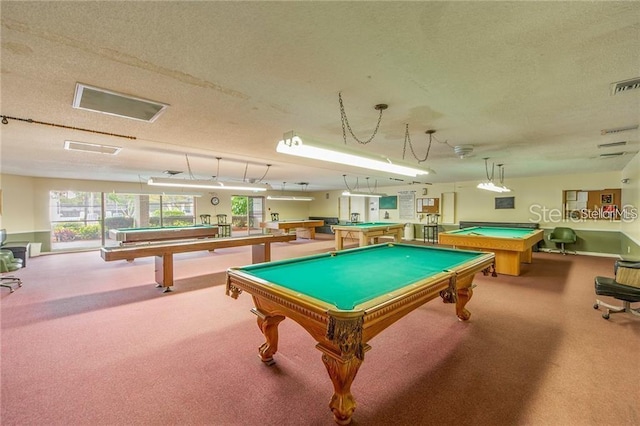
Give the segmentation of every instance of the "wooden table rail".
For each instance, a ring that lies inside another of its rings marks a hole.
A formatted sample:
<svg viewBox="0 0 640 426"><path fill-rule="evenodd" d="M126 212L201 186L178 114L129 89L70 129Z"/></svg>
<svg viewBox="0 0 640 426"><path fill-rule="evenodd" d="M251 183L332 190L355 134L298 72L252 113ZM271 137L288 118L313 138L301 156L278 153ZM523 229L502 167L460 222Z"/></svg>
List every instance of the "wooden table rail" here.
<svg viewBox="0 0 640 426"><path fill-rule="evenodd" d="M208 239L184 242L161 243L135 246L105 247L101 248L101 257L106 261L114 261L121 260L132 261L136 258L155 256L155 280L159 287L163 287L165 292L170 292L174 282L173 273L173 254L207 250L212 251L216 249L252 245L252 264L270 261L271 243L280 242L288 242L296 239L295 235L285 235L259 235L243 237Z"/></svg>

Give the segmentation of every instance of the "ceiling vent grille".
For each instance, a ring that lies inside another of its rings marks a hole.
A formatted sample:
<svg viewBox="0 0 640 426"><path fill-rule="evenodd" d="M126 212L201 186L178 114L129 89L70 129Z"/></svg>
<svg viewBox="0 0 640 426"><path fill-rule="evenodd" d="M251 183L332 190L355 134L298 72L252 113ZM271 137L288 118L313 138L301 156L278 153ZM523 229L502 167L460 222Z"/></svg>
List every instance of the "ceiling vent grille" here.
<svg viewBox="0 0 640 426"><path fill-rule="evenodd" d="M624 152L614 152L616 153L612 153L600 154L601 159L602 158L607 158L623 156L626 153Z"/></svg>
<svg viewBox="0 0 640 426"><path fill-rule="evenodd" d="M621 142L617 142L601 144L597 145L598 148L608 148L612 147L623 146L627 144L627 142L625 141L619 141Z"/></svg>
<svg viewBox="0 0 640 426"><path fill-rule="evenodd" d="M640 77L632 79L618 82L616 82L611 84L611 95L615 95L622 92L626 92L631 90L640 89Z"/></svg>
<svg viewBox="0 0 640 426"><path fill-rule="evenodd" d="M635 125L631 126L627 126L618 128L609 129L605 129L601 130L601 134L603 135L612 134L618 133L626 131L634 130L638 129L639 125Z"/></svg>
<svg viewBox="0 0 640 426"><path fill-rule="evenodd" d="M80 109L147 122L153 122L164 112L168 105L161 103L106 90L77 83L73 103L74 108Z"/></svg>
<svg viewBox="0 0 640 426"><path fill-rule="evenodd" d="M72 151L78 151L94 153L112 155L116 155L120 152L122 148L120 147L89 143L72 141L67 140L64 144L64 149Z"/></svg>

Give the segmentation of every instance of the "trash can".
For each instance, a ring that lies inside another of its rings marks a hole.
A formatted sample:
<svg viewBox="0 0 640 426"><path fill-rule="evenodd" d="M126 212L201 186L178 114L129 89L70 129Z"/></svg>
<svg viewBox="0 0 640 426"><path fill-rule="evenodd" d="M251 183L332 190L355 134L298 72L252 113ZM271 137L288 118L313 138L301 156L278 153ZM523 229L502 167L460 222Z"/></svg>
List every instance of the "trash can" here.
<svg viewBox="0 0 640 426"><path fill-rule="evenodd" d="M42 243L30 243L29 248L29 253L30 257L35 257L40 255L41 253L41 251Z"/></svg>
<svg viewBox="0 0 640 426"><path fill-rule="evenodd" d="M404 240L410 241L414 240L414 227L412 223L406 223L404 229Z"/></svg>

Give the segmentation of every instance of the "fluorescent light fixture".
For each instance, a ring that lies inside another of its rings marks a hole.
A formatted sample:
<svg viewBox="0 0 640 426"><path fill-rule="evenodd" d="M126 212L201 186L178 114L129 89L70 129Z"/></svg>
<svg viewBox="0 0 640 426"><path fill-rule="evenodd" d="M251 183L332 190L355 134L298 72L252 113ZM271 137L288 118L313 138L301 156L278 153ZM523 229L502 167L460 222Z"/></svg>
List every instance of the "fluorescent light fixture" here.
<svg viewBox="0 0 640 426"><path fill-rule="evenodd" d="M377 198L386 197L387 195L388 194L380 193L372 193L356 191L349 191L347 190L342 193L343 196L360 197L366 197Z"/></svg>
<svg viewBox="0 0 640 426"><path fill-rule="evenodd" d="M157 186L204 189L225 190L245 190L259 192L263 192L270 188L270 186L266 184L256 184L241 182L228 182L208 180L182 179L155 177L153 177L148 179L148 185Z"/></svg>
<svg viewBox="0 0 640 426"><path fill-rule="evenodd" d="M90 143L65 140L64 145L64 150L77 151L88 152L102 154L113 155L117 155L121 151L121 147Z"/></svg>
<svg viewBox="0 0 640 426"><path fill-rule="evenodd" d="M290 132L285 134L283 140L279 141L276 150L281 153L330 162L374 170L414 177L429 174L427 170L419 169L394 163L390 159L383 157L375 158L364 156L360 153L350 152L344 149L337 150L334 148L315 143L303 142L300 137Z"/></svg>
<svg viewBox="0 0 640 426"><path fill-rule="evenodd" d="M277 195L269 195L268 197L267 195L267 200L284 201L311 201L315 200L315 198L310 196L297 196Z"/></svg>
<svg viewBox="0 0 640 426"><path fill-rule="evenodd" d="M505 192L510 192L511 190L505 186L498 186L493 183L494 182L488 181L490 182L483 182L477 185L477 188L480 189L496 192L500 193Z"/></svg>

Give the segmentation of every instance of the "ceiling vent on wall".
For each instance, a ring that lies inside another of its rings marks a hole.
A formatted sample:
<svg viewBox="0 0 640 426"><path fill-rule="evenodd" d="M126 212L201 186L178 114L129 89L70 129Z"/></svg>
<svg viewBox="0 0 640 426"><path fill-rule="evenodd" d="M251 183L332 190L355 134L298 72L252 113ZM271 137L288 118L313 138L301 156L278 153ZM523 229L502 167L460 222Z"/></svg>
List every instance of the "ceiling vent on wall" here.
<svg viewBox="0 0 640 426"><path fill-rule="evenodd" d="M121 147L87 143L83 142L79 142L66 140L64 144L64 149L72 151L78 151L94 153L112 155L117 155L121 151Z"/></svg>
<svg viewBox="0 0 640 426"><path fill-rule="evenodd" d="M613 83L611 85L611 95L615 95L624 92L637 89L640 89L640 77L632 79Z"/></svg>
<svg viewBox="0 0 640 426"><path fill-rule="evenodd" d="M168 105L157 102L135 97L77 83L73 104L74 108L86 110L121 117L148 122L154 122L159 116L168 106Z"/></svg>
<svg viewBox="0 0 640 426"><path fill-rule="evenodd" d="M598 148L608 148L612 147L623 146L627 144L627 142L625 141L619 141L621 142L617 142L601 144L597 145Z"/></svg>
<svg viewBox="0 0 640 426"><path fill-rule="evenodd" d="M639 125L631 125L633 126L618 127L620 128L605 129L601 130L601 134L603 135L612 134L618 133L626 131L634 130L638 129Z"/></svg>

